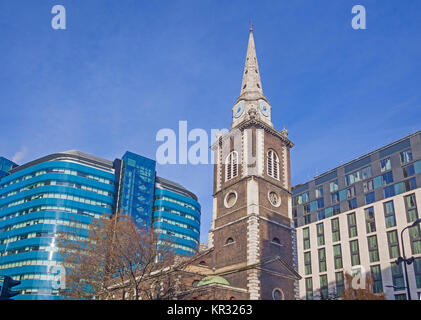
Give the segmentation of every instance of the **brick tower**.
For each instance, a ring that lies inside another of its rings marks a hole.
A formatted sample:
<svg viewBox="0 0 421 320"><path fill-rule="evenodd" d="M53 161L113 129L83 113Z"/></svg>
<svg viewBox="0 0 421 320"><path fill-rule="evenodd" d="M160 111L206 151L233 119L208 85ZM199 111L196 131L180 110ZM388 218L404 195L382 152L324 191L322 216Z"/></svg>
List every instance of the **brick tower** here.
<svg viewBox="0 0 421 320"><path fill-rule="evenodd" d="M211 147L215 154L213 206L213 218L209 238L209 246L213 248L212 262L214 273L224 277L234 287L246 289L250 299L295 299L297 295L296 287L299 276L296 272L295 230L292 225L290 173L290 148L294 145L288 138L286 128L279 132L273 126L271 119L272 106L263 94L253 35L253 28L250 28L249 40L240 95L233 107L233 119L230 131L218 137L217 142Z"/></svg>

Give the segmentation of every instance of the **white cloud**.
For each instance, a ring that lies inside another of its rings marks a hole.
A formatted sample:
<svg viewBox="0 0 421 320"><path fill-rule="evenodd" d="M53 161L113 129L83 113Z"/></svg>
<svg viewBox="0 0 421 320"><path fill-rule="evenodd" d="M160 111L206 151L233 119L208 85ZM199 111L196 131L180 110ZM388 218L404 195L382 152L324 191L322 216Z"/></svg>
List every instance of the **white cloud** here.
<svg viewBox="0 0 421 320"><path fill-rule="evenodd" d="M28 150L27 149L24 145L23 148L22 146L19 152L18 150L17 154L16 152L12 158L12 161L16 163L20 162L25 156Z"/></svg>

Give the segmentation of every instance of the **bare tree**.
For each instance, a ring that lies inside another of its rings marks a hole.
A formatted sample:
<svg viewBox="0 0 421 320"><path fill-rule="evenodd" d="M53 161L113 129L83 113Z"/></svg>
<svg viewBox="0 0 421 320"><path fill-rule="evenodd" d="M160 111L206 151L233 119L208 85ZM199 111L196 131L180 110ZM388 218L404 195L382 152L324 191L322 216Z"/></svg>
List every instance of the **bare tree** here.
<svg viewBox="0 0 421 320"><path fill-rule="evenodd" d="M345 273L345 289L341 297L344 300L385 300L385 296L383 292L378 293L374 293L374 282L372 278L371 274L367 274L365 280L365 284L364 288L353 288L353 276L348 273Z"/></svg>
<svg viewBox="0 0 421 320"><path fill-rule="evenodd" d="M76 233L64 233L60 238L60 252L63 257L63 264L66 268L66 280L67 288L63 293L74 299L170 299L174 291L175 280L174 271L178 270L174 261L175 255L172 245L173 241L169 238L164 241L158 241L157 237L154 232L137 227L131 217L123 215L103 216L91 224L86 238L77 238Z"/></svg>

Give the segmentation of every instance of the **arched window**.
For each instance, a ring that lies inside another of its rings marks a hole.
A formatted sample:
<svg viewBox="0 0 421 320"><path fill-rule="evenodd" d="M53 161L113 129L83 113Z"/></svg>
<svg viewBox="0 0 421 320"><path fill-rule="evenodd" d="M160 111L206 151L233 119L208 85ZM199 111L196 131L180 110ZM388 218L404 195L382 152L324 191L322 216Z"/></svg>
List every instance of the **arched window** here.
<svg viewBox="0 0 421 320"><path fill-rule="evenodd" d="M231 244L234 243L233 237L232 239L231 237L227 239L225 243L225 245Z"/></svg>
<svg viewBox="0 0 421 320"><path fill-rule="evenodd" d="M238 154L235 150L228 155L228 156L225 163L226 165L226 181L231 180L229 179L235 178L238 174Z"/></svg>
<svg viewBox="0 0 421 320"><path fill-rule="evenodd" d="M267 175L271 177L278 180L280 179L279 168L279 158L277 154L273 150L269 150L267 154Z"/></svg>
<svg viewBox="0 0 421 320"><path fill-rule="evenodd" d="M281 244L279 238L275 237L274 237L272 241L272 243L279 245Z"/></svg>

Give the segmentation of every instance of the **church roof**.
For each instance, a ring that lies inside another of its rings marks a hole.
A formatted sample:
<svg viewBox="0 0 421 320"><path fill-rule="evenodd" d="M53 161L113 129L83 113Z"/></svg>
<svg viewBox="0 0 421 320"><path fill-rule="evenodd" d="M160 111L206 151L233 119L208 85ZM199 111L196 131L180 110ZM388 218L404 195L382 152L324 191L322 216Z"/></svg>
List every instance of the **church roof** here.
<svg viewBox="0 0 421 320"><path fill-rule="evenodd" d="M197 284L198 287L207 285L211 284L215 284L230 285L228 281L224 278L220 276L208 276L204 278Z"/></svg>

